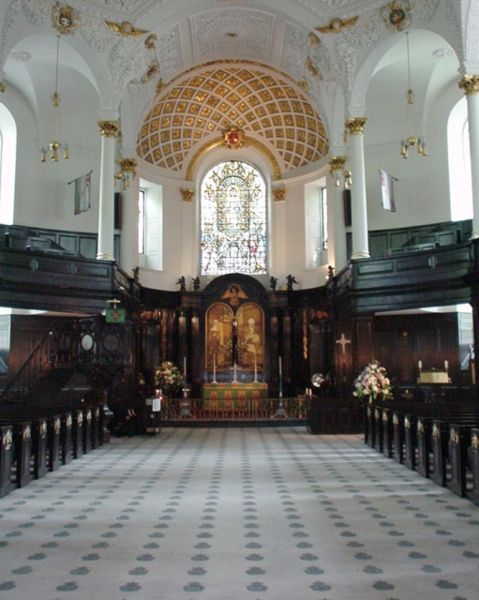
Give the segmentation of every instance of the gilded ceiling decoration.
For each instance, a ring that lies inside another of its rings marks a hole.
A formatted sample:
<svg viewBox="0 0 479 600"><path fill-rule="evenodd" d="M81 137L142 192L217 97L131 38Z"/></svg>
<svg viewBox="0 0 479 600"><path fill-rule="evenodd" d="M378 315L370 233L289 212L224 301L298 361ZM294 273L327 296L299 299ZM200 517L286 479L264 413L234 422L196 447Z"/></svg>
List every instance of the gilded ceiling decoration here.
<svg viewBox="0 0 479 600"><path fill-rule="evenodd" d="M152 164L181 173L200 145L204 145L206 136L210 139L217 133L219 140L223 140L224 131L231 127L243 130L248 139L259 141L278 156L282 173L307 165L322 158L328 152L328 143L323 123L314 108L294 83L273 70L264 68L258 64L231 61L210 64L183 77L163 88L154 106L145 119L140 131L138 143L138 155Z"/></svg>

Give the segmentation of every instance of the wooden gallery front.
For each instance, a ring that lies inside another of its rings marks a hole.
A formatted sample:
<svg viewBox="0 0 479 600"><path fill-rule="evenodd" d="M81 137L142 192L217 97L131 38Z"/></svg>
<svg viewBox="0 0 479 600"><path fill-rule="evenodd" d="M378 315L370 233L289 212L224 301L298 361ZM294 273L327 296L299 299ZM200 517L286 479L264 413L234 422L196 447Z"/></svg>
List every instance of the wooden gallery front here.
<svg viewBox="0 0 479 600"><path fill-rule="evenodd" d="M271 289L249 276L234 274L217 277L201 289L166 292L144 288L114 263L58 254L51 255L39 250L1 246L0 254L1 282L0 303L13 309L2 316L2 405L20 414L107 403L114 412L133 405L140 413L146 428L149 416L149 400L156 393L155 370L163 361L171 361L184 375L180 388L164 395L162 410L163 421L174 423L241 421L246 422L306 421L307 408L306 388L312 388L311 377L318 372L329 378L328 384L320 390L322 431L329 432L361 431L361 402L352 396L354 378L366 364L376 359L387 369L396 397L475 397L476 367L473 353L478 334L478 244L476 240L424 250L353 261L322 285L312 289ZM105 319L105 311L116 298L124 312L121 319ZM33 309L44 312L26 314Z"/></svg>

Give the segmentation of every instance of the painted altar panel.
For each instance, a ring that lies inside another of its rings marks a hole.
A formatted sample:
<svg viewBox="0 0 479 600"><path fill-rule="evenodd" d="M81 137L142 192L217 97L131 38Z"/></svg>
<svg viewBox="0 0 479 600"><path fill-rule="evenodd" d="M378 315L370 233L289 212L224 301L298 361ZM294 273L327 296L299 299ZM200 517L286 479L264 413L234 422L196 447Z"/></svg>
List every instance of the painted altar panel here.
<svg viewBox="0 0 479 600"><path fill-rule="evenodd" d="M262 372L264 368L264 313L261 307L255 303L249 302L244 303L234 312L230 305L222 302L211 304L206 314L205 343L206 369L211 372L218 372L232 369L235 360L239 369Z"/></svg>
<svg viewBox="0 0 479 600"><path fill-rule="evenodd" d="M230 369L232 367L233 343L233 324L234 314L232 308L228 305L222 302L218 302L211 305L206 313L205 346L206 369L211 372L214 370L218 371Z"/></svg>
<svg viewBox="0 0 479 600"><path fill-rule="evenodd" d="M260 306L254 303L248 302L241 305L237 311L238 337L238 366L243 369L252 370L257 369L258 372L262 372L264 368L264 313Z"/></svg>

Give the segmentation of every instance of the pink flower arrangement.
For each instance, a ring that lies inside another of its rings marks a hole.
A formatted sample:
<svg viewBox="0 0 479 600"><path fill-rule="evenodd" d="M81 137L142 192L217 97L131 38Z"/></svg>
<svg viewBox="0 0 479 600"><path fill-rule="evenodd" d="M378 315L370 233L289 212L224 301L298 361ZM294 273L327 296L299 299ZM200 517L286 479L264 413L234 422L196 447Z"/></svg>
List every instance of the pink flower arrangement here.
<svg viewBox="0 0 479 600"><path fill-rule="evenodd" d="M386 369L380 365L377 361L374 361L367 365L356 378L354 382L354 387L353 396L360 398L367 398L371 402L381 394L384 399L392 399L392 394L391 383L386 373Z"/></svg>

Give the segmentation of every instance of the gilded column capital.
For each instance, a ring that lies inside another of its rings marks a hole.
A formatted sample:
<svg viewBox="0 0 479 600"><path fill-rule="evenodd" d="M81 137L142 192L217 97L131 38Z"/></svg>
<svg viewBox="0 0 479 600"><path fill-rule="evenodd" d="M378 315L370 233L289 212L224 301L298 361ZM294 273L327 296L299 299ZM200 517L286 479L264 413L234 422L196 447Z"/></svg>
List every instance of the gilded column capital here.
<svg viewBox="0 0 479 600"><path fill-rule="evenodd" d="M101 133L102 137L118 137L120 133L120 127L118 121L98 121L97 123Z"/></svg>
<svg viewBox="0 0 479 600"><path fill-rule="evenodd" d="M129 173L134 177L136 176L137 172L137 163L136 159L132 158L123 158L118 161L120 165L121 171L125 173Z"/></svg>
<svg viewBox="0 0 479 600"><path fill-rule="evenodd" d="M344 169L347 158L346 156L332 156L328 163L329 171L331 174L336 171L343 171Z"/></svg>
<svg viewBox="0 0 479 600"><path fill-rule="evenodd" d="M465 74L458 84L459 88L463 90L466 95L475 95L479 93L479 75L475 75Z"/></svg>
<svg viewBox="0 0 479 600"><path fill-rule="evenodd" d="M367 122L367 117L356 117L352 118L348 118L345 124L347 130L350 135L356 134L364 134L365 126Z"/></svg>

